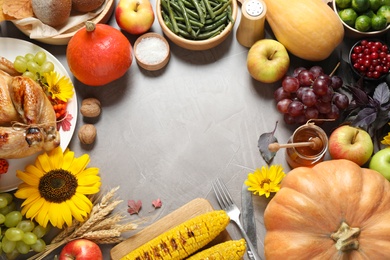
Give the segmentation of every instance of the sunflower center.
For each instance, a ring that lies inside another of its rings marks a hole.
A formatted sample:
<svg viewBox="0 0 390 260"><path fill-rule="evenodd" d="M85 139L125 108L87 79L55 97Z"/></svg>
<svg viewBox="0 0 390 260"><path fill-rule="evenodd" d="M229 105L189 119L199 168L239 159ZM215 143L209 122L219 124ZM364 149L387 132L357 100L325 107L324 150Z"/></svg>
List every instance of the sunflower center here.
<svg viewBox="0 0 390 260"><path fill-rule="evenodd" d="M72 198L72 196L76 193L76 189L78 186L77 178L71 173L65 170L61 169L57 169L55 170L51 170L40 179L39 186L40 195L47 201L57 203L61 203L67 200Z"/></svg>
<svg viewBox="0 0 390 260"><path fill-rule="evenodd" d="M50 89L53 94L59 94L61 89L60 88L57 84L55 84L51 86L51 89Z"/></svg>
<svg viewBox="0 0 390 260"><path fill-rule="evenodd" d="M271 180L269 179L265 179L261 181L260 186L262 188L264 188L264 185L267 184L269 185L271 182Z"/></svg>

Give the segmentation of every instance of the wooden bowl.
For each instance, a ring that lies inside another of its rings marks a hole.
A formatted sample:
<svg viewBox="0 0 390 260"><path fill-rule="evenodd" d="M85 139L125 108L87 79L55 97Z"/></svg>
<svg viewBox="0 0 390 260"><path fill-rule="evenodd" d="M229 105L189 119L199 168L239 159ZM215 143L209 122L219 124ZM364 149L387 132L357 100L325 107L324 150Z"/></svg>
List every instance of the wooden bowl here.
<svg viewBox="0 0 390 260"><path fill-rule="evenodd" d="M165 23L162 16L161 9L161 0L156 0L156 15L163 32L172 42L181 47L190 50L206 50L215 47L224 41L229 35L233 29L234 23L230 22L222 32L218 35L213 37L206 40L192 40L186 39L177 35L168 28ZM232 0L231 4L232 10L232 18L236 21L238 11L237 0Z"/></svg>
<svg viewBox="0 0 390 260"><path fill-rule="evenodd" d="M134 54L138 65L146 70L153 71L158 70L166 66L170 58L170 48L168 43L166 39L161 35L157 33L150 32L142 35L138 37L134 44ZM157 60L153 60L153 56L151 61L147 61L148 58L143 57L143 55L154 55L156 54L162 57ZM165 43L165 50L162 50L161 45L159 47L160 42L156 42L152 43L150 40L152 39L156 40L161 40L164 45ZM141 49L139 44L145 44Z"/></svg>
<svg viewBox="0 0 390 260"><path fill-rule="evenodd" d="M64 32L58 35L51 37L33 39L40 42L48 44L57 45L66 45L73 36L79 29L83 28L85 23L84 22L80 24L71 28ZM105 8L102 11L102 12L92 19L91 20L92 22L97 23L106 23L112 14L114 10L115 4L115 0L106 0L104 4L105 4ZM22 32L29 37L30 37L31 31L32 30L31 26L21 26L14 23L17 28ZM71 16L72 18L72 13Z"/></svg>
<svg viewBox="0 0 390 260"><path fill-rule="evenodd" d="M390 30L390 23L385 29L378 31L373 31L363 32L359 31L343 22L339 16L339 18L344 27L345 31L345 35L351 38L355 38L357 39L361 38L378 37L385 34L386 33ZM339 11L336 5L336 1L334 0L332 2L332 4L333 10L338 14Z"/></svg>

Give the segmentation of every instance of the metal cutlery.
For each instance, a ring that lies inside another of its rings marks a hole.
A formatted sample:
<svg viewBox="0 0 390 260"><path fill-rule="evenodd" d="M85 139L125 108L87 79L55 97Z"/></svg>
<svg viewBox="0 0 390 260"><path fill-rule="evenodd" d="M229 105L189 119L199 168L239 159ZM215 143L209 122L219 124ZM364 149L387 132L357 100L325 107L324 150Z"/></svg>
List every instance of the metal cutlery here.
<svg viewBox="0 0 390 260"><path fill-rule="evenodd" d="M219 204L222 209L226 211L229 216L231 221L232 221L236 224L247 243L248 247L247 248L247 252L249 259L254 260L261 260L261 259L255 248L252 243L242 226L240 219L240 211L234 202L231 196L224 183L217 178L215 182L213 182L212 186L216 196Z"/></svg>
<svg viewBox="0 0 390 260"><path fill-rule="evenodd" d="M248 190L248 186L244 183L242 187L241 196L241 219L243 227L247 234L251 242L256 250L257 252L257 240L256 227L256 223L254 215L254 208L253 204L252 193Z"/></svg>

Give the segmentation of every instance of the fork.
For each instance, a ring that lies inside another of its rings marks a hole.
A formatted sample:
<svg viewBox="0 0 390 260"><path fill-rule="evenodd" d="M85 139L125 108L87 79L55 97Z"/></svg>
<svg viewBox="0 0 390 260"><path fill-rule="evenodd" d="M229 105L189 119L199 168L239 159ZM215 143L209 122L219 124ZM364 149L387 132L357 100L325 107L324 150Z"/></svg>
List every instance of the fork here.
<svg viewBox="0 0 390 260"><path fill-rule="evenodd" d="M241 212L234 202L227 188L223 182L218 178L213 182L212 187L216 196L218 202L221 208L226 211L226 212L230 218L230 220L234 222L238 227L242 235L246 241L248 246L247 249L247 254L250 260L256 260L262 260L261 259L252 243L244 230L240 221L240 216Z"/></svg>

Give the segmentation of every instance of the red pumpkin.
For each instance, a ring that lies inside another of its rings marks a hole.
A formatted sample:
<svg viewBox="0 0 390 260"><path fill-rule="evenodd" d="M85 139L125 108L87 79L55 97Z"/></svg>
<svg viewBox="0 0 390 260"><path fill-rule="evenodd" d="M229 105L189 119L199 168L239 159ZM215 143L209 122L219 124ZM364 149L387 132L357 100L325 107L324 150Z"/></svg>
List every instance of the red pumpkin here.
<svg viewBox="0 0 390 260"><path fill-rule="evenodd" d="M267 206L264 216L264 221L266 229L265 246L265 255L267 260L280 259L353 259L389 259L390 255L390 182L376 171L361 167L349 160L330 160L318 164L312 168L302 167L290 171L282 181L281 188L271 200Z"/></svg>
<svg viewBox="0 0 390 260"><path fill-rule="evenodd" d="M128 39L118 30L106 24L95 24L91 22L87 22L86 27L78 30L68 43L66 55L69 68L73 75L81 82L87 85L94 86L99 86L107 84L123 76L132 64L132 47Z"/></svg>

